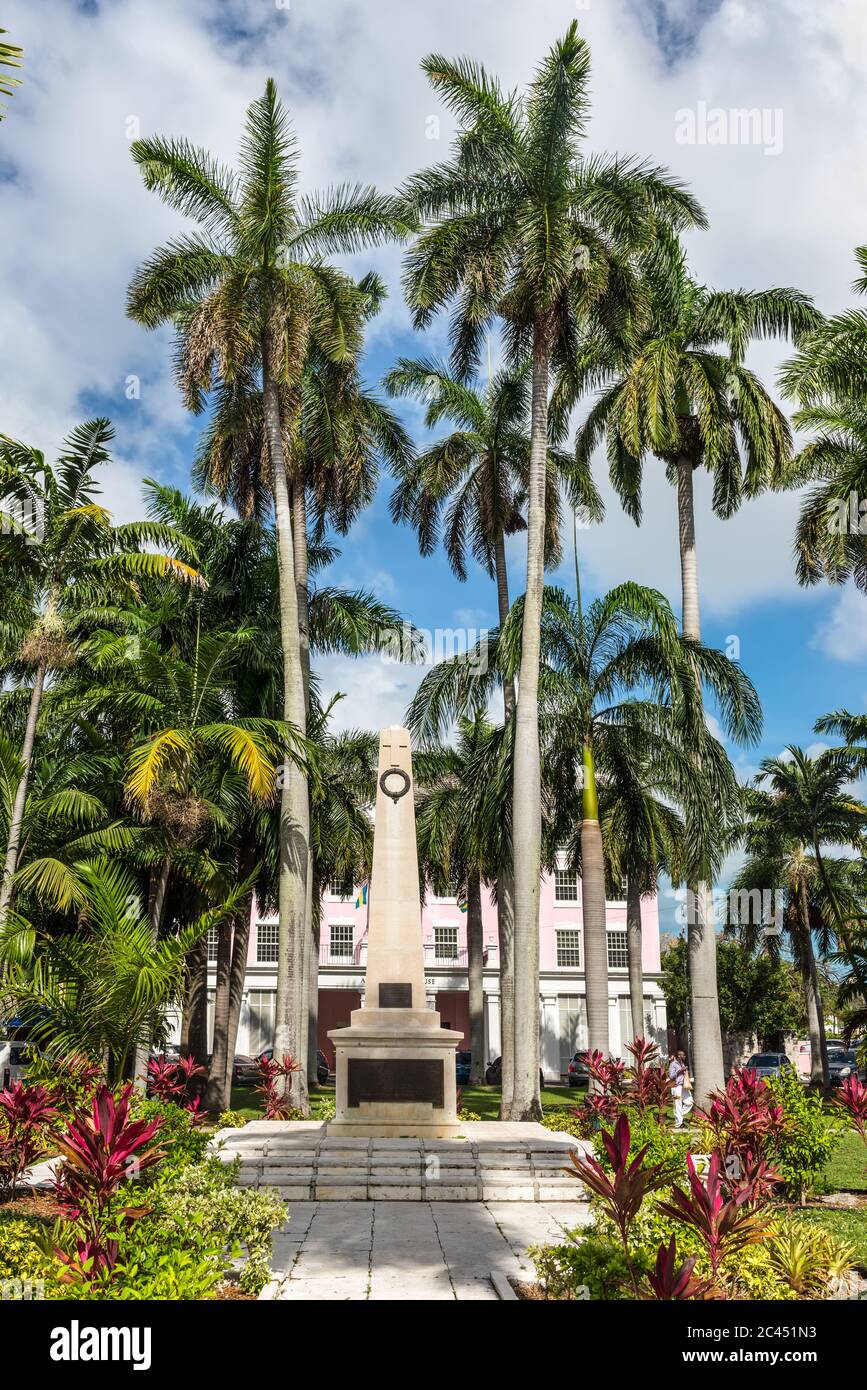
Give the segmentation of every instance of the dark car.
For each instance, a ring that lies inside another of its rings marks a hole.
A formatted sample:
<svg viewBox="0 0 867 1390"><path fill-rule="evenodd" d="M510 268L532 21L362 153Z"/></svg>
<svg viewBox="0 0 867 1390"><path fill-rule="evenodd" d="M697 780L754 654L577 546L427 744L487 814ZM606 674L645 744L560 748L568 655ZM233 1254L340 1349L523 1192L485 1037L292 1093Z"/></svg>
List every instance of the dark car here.
<svg viewBox="0 0 867 1390"><path fill-rule="evenodd" d="M828 1056L829 1082L832 1087L845 1085L851 1076L858 1077L858 1069L855 1049L829 1049Z"/></svg>
<svg viewBox="0 0 867 1390"><path fill-rule="evenodd" d="M485 1073L485 1078L486 1084L493 1086L502 1086L502 1057L496 1057L488 1066ZM539 1076L540 1082L540 1088L544 1087L544 1077L542 1069L540 1068Z"/></svg>
<svg viewBox="0 0 867 1390"><path fill-rule="evenodd" d="M589 1081L589 1071L586 1052L576 1052L568 1064L567 1073L568 1085L572 1088Z"/></svg>
<svg viewBox="0 0 867 1390"><path fill-rule="evenodd" d="M456 1085L461 1086L468 1085L470 1081L471 1067L471 1052L467 1051L456 1051Z"/></svg>
<svg viewBox="0 0 867 1390"><path fill-rule="evenodd" d="M233 1065L233 1084L240 1086L255 1086L261 1079L260 1061L269 1060L273 1057L273 1048L268 1048L256 1056L236 1055ZM329 1068L327 1060L321 1050L317 1050L317 1079L319 1084L326 1084L329 1078Z"/></svg>
<svg viewBox="0 0 867 1390"><path fill-rule="evenodd" d="M792 1063L785 1053L768 1052L752 1055L746 1063L746 1069L755 1071L759 1077L780 1077L785 1069L792 1069Z"/></svg>

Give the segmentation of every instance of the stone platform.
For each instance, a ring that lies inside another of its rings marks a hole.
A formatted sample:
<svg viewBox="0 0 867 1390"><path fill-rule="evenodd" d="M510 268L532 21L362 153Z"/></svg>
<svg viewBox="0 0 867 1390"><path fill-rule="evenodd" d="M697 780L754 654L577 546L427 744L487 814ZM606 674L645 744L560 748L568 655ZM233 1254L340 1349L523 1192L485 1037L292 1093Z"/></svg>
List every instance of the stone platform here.
<svg viewBox="0 0 867 1390"><path fill-rule="evenodd" d="M211 1143L226 1163L240 1157L239 1186L275 1188L286 1201L544 1202L587 1203L584 1186L564 1171L569 1150L589 1151L591 1146L564 1133L549 1131L541 1125L500 1122L471 1122L462 1126L462 1137L450 1139L360 1138L329 1136L328 1125L318 1122L278 1122L256 1121L240 1129L220 1130Z"/></svg>

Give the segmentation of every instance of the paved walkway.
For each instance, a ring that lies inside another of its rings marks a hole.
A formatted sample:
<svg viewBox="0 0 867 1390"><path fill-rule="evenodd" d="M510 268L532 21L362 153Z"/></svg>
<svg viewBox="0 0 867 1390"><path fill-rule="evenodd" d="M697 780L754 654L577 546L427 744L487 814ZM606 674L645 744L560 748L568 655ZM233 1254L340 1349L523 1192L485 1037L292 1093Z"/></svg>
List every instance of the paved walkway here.
<svg viewBox="0 0 867 1390"><path fill-rule="evenodd" d="M364 1301L497 1300L490 1278L492 1272L527 1278L533 1271L526 1254L528 1246L560 1240L564 1231L588 1220L585 1203L508 1202L339 1201L289 1202L289 1222L273 1235L273 1267L275 1278L263 1296L284 1300Z"/></svg>

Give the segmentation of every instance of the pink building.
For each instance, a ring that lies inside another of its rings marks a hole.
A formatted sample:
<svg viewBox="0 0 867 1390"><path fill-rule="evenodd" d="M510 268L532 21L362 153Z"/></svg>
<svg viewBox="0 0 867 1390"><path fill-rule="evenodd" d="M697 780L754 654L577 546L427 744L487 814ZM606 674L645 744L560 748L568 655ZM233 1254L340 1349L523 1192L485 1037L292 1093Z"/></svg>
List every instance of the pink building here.
<svg viewBox="0 0 867 1390"><path fill-rule="evenodd" d="M587 1044L580 878L564 868L542 881L540 913L540 1053L545 1078L552 1081L562 1076L573 1053ZM363 1003L366 954L367 907L357 887L332 883L323 898L319 978L319 1045L331 1064L334 1059L327 1031L349 1020L351 1011ZM423 907L422 922L429 1004L439 1010L444 1024L464 1032L464 1047L469 1047L466 918L455 899L429 896ZM275 1012L278 929L276 917L253 917L245 991L237 1047L239 1053L256 1054L271 1044ZM622 1055L632 1033L628 991L626 943L626 902L621 899L608 902L609 1024L612 1055ZM657 900L649 897L642 903L645 1034L665 1047L666 1013L660 982L660 954ZM501 1053L497 911L483 889L485 1029L487 1062ZM216 953L216 939L208 943L212 971Z"/></svg>

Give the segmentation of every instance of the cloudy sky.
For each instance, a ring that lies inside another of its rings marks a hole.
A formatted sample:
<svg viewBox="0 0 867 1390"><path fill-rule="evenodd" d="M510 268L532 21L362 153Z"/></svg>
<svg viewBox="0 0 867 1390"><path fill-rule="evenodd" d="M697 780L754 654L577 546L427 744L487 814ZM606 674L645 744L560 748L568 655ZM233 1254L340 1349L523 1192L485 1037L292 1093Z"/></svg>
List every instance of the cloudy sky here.
<svg viewBox="0 0 867 1390"><path fill-rule="evenodd" d="M527 80L537 59L576 15L593 52L591 150L633 153L667 165L690 183L709 214L710 230L693 236L688 248L695 276L717 287L796 285L830 313L852 302L853 248L867 240L867 103L867 5L853 0L431 0L5 0L1 24L26 51L25 81L0 128L2 367L0 371L0 430L52 452L70 425L97 412L111 415L117 426L115 461L105 477L106 498L122 519L137 515L143 475L184 483L200 423L184 414L171 378L168 336L144 331L124 317L124 291L135 266L180 224L141 184L128 150L137 134L182 134L232 161L245 108L272 74L293 117L302 152L304 189L355 178L387 188L444 154L451 126L419 72L419 59L431 50L480 58L510 87ZM848 590L798 590L790 554L797 499L774 496L751 502L725 524L711 517L707 487L698 484L698 532L705 639L720 646L736 638L743 664L760 689L766 716L761 748L733 753L744 774L789 743L811 744L813 719L830 708L867 708L867 627L864 600ZM493 625L496 597L483 573L459 585L440 556L419 561L411 537L388 523L388 484L348 540L329 580L372 588L428 629ZM628 576L679 599L674 497L659 469L648 468L644 524L637 530L610 497L606 523L580 535L585 583L595 593ZM400 719L419 675L400 666L334 660L322 668L325 688L345 690L344 722L374 724ZM412 332L399 290L399 251L358 257L358 269L377 266L393 292L371 335L366 371L375 382L399 354L443 349L441 325L422 340ZM762 112L756 140L713 142L717 110ZM785 350L764 344L749 360L771 380ZM524 556L516 539L509 557L517 587ZM127 399L130 378L140 381L139 399Z"/></svg>

